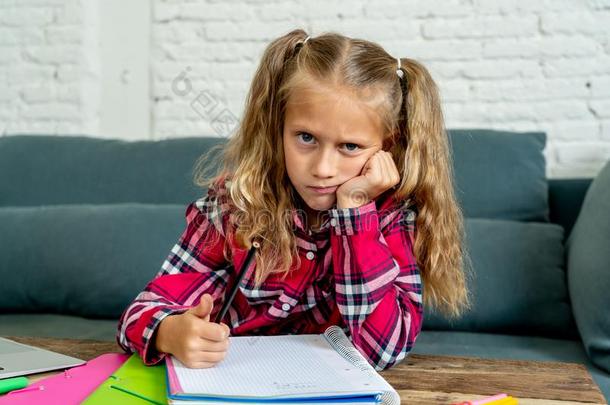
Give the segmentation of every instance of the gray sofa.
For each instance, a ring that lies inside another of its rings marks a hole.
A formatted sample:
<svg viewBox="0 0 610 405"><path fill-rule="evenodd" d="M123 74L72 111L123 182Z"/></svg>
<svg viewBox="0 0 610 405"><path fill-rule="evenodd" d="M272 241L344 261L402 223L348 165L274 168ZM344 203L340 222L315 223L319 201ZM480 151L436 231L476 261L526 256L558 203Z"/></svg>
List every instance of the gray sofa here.
<svg viewBox="0 0 610 405"><path fill-rule="evenodd" d="M71 136L20 135L0 137L0 309L0 335L65 337L114 340L116 321L124 308L154 275L185 226L184 215L187 204L205 193L192 185L192 170L195 159L214 145L226 142L221 138L185 138L169 140L132 142ZM426 309L424 328L415 345L414 353L578 362L586 365L606 397L610 399L610 337L606 334L610 307L602 308L574 286L591 278L580 277L577 262L570 268L570 237L593 179L546 180L543 152L546 142L545 133L518 133L484 130L449 130L453 155L456 191L466 218L466 247L473 267L469 277L474 309L458 320L451 321ZM610 285L609 276L601 284Z"/></svg>

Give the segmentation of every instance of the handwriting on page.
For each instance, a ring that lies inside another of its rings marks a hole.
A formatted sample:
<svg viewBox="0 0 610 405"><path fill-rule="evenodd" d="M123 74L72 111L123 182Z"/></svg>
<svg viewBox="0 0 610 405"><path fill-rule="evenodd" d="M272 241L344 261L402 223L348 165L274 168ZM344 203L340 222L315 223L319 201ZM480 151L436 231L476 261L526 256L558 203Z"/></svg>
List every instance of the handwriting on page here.
<svg viewBox="0 0 610 405"><path fill-rule="evenodd" d="M274 381L273 383L274 387L278 390L301 390L311 388L315 388L316 385L312 383L294 382L278 382Z"/></svg>

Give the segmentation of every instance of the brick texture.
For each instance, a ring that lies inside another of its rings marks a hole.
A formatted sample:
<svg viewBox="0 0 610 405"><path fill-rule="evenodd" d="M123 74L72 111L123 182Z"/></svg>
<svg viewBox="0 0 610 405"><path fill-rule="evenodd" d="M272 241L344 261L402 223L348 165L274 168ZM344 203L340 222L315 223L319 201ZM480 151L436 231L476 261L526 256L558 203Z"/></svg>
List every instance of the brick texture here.
<svg viewBox="0 0 610 405"><path fill-rule="evenodd" d="M265 0L219 1L154 0L150 17L151 37L150 68L151 134L140 134L147 139L210 135L228 136L242 113L245 96L264 47L272 39L298 26L315 36L327 30L376 41L392 55L418 59L428 67L440 87L447 128L490 128L514 130L541 130L547 132L547 173L550 178L593 177L610 157L610 3L606 0L542 0L538 1L436 0L338 1L316 0L306 2ZM96 43L99 29L85 0L0 0L0 134L29 133L112 135L99 133L99 74L101 70Z"/></svg>

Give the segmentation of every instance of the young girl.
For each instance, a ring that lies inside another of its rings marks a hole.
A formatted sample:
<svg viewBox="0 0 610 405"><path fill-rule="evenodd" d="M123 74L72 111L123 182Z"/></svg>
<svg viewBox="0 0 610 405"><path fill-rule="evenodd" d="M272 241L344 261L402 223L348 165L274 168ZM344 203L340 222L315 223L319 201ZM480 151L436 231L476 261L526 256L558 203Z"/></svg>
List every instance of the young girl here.
<svg viewBox="0 0 610 405"><path fill-rule="evenodd" d="M340 325L356 347L378 371L400 362L411 349L422 326L422 281L425 303L455 317L467 306L462 247L462 216L454 195L450 157L437 88L426 68L412 59L392 57L377 44L332 33L310 38L303 30L295 30L273 41L266 49L252 83L240 127L226 145L223 170L216 177L198 182L209 187L207 195L186 208L186 228L159 272L120 317L117 340L126 351L139 353L146 365L156 364L169 352L189 367L210 367L223 360L229 347L229 335L260 335L322 333L330 325ZM218 323L214 321L252 245L257 246L255 260L246 272L227 314Z"/></svg>

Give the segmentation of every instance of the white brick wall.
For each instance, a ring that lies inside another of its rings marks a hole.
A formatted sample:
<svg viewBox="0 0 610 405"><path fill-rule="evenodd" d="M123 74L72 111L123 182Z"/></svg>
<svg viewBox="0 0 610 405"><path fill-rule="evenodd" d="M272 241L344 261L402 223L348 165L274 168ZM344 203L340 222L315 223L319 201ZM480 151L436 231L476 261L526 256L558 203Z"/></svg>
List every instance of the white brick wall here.
<svg viewBox="0 0 610 405"><path fill-rule="evenodd" d="M87 63L88 59L95 58L96 54L94 49L95 20L79 0L56 1L46 0L36 0L16 1L0 0L0 134L29 133L94 133L98 126L97 101L94 94L82 92L88 88L97 89L99 63Z"/></svg>
<svg viewBox="0 0 610 405"><path fill-rule="evenodd" d="M264 47L272 39L297 26L315 35L330 30L379 42L392 55L419 59L429 68L441 89L448 128L491 128L515 130L542 130L548 134L547 175L554 178L594 176L610 157L610 0L391 0L374 2L361 0L268 1L256 0L230 1L207 0L195 1L177 0L152 2L150 17L149 106L150 130L135 134L101 133L108 126L105 102L100 97L106 59L100 59L99 39L106 35L96 20L96 1L73 0L65 1L38 0L18 1L0 0L0 134L33 132L159 139L180 136L226 135L227 129L219 125L217 117L240 118L250 81Z"/></svg>

